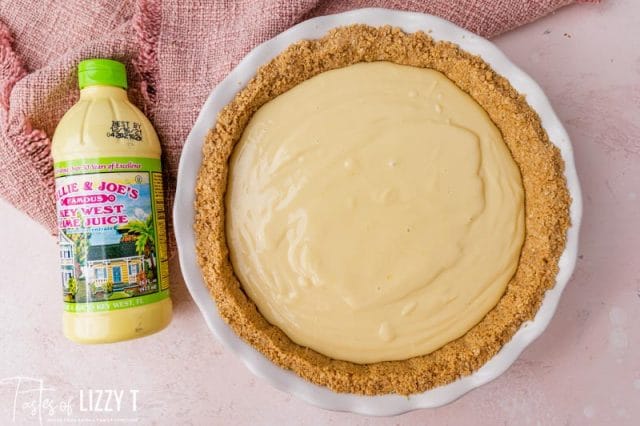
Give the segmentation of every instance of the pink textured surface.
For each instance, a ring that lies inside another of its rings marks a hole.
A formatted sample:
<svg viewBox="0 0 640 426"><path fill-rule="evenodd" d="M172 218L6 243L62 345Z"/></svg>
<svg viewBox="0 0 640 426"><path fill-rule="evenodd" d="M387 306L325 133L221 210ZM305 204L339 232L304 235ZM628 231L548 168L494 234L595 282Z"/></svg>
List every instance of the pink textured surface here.
<svg viewBox="0 0 640 426"><path fill-rule="evenodd" d="M276 390L251 375L236 358L213 339L181 281L175 260L172 265L175 317L169 329L153 337L108 346L86 347L68 343L61 335L59 318L62 309L57 281L57 245L45 230L6 204L0 202L0 291L4 302L0 315L0 379L19 376L44 379L45 385L56 389L48 394L56 402L74 397L75 415L96 419L102 416L139 418L140 423L175 424L396 424L633 425L640 416L640 293L640 110L640 3L634 0L621 0L566 8L553 15L494 40L510 58L542 85L572 138L584 195L584 215L578 267L562 298L558 311L544 335L530 346L512 368L494 382L473 391L449 406L434 410L424 410L389 419L374 419L319 410ZM134 413L126 406L121 413L77 413L79 392L91 389L138 389L138 411ZM14 388L9 384L0 384L0 424L10 424L13 406ZM19 406L15 423L38 422ZM30 396L22 395L20 401L29 401Z"/></svg>

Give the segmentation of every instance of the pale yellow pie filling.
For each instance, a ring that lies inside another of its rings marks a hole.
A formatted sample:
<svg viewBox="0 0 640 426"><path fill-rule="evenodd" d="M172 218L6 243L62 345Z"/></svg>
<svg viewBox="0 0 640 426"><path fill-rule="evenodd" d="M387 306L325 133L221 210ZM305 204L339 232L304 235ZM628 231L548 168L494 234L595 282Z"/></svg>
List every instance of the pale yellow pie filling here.
<svg viewBox="0 0 640 426"><path fill-rule="evenodd" d="M266 319L284 331L293 341L335 359L364 363L404 359L431 352L466 333L495 306L516 269L524 235L524 196L519 171L499 132L484 110L470 97L437 71L382 62L362 63L319 74L270 101L255 113L231 157L227 198L227 239L234 269L244 289Z"/></svg>

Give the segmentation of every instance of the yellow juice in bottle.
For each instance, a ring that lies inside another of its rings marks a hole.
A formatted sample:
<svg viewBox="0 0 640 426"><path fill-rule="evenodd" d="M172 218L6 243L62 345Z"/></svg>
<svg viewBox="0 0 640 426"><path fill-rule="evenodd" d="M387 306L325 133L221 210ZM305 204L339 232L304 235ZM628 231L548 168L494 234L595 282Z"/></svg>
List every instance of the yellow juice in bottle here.
<svg viewBox="0 0 640 426"><path fill-rule="evenodd" d="M64 298L63 330L66 337L79 343L107 343L144 336L163 329L171 320L172 309L169 288L161 166L161 150L157 134L144 114L128 100L126 72L124 64L106 59L90 59L79 63L78 74L81 98L64 116L56 129L52 143L56 188L56 201L59 232L60 272Z"/></svg>

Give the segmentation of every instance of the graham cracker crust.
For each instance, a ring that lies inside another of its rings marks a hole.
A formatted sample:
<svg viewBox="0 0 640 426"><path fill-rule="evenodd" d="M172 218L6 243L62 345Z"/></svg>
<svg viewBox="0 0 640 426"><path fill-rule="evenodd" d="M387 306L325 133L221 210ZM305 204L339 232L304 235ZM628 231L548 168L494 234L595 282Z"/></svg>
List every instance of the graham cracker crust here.
<svg viewBox="0 0 640 426"><path fill-rule="evenodd" d="M500 350L524 322L533 318L546 291L554 286L559 258L565 247L566 232L570 224L569 214L570 198L563 172L564 164L559 151L549 140L536 113L506 79L497 74L482 60L447 42L436 42L424 32L405 34L398 28L354 25L332 30L322 39L302 41L292 45L270 62L259 69L256 75L220 113L204 144L203 159L196 188L196 220L197 252L204 279L222 317L240 337L278 365L294 372L305 379L339 392L373 395L393 393L408 395L449 383L478 369ZM471 96L485 109L500 131L521 172L525 196L525 238L517 271L497 305L476 325L460 338L431 353L401 361L380 362L364 365L333 359L294 343L277 327L267 322L244 292L230 261L225 232L225 196L228 174L228 160L246 125L255 111L267 102L307 79L325 71L362 62L385 61L440 71Z"/></svg>

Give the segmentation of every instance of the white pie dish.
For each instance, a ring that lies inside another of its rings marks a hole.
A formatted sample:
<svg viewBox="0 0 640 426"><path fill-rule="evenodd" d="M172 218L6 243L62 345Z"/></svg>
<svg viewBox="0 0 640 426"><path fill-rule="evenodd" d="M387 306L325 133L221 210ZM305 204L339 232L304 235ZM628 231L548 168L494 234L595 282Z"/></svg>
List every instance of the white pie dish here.
<svg viewBox="0 0 640 426"><path fill-rule="evenodd" d="M183 276L191 294L215 336L240 357L254 374L264 378L274 386L322 408L372 415L394 415L415 409L441 406L458 398L467 392L498 377L510 366L524 349L544 331L555 311L562 291L566 285L575 265L582 208L579 184L575 168L571 144L567 134L539 86L528 76L511 63L492 43L449 22L430 15L381 9L362 9L340 14L315 18L297 25L255 48L238 65L211 93L186 141L180 162L174 212L174 226ZM399 27L407 32L428 31L434 39L450 41L471 53L481 56L498 73L507 78L515 89L526 96L528 102L539 115L550 140L560 149L565 165L565 174L572 201L570 215L572 224L567 236L567 244L559 262L560 269L554 288L548 291L538 312L533 320L525 323L507 344L489 361L477 371L450 384L407 397L398 395L366 396L336 393L326 388L313 384L274 364L237 336L218 314L215 304L203 279L197 260L195 247L194 218L195 185L201 162L203 142L218 113L255 74L257 69L277 55L291 44L303 39L319 38L332 28L357 23L379 26L388 25Z"/></svg>

